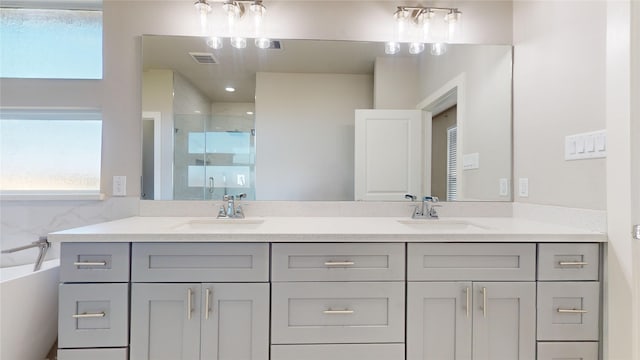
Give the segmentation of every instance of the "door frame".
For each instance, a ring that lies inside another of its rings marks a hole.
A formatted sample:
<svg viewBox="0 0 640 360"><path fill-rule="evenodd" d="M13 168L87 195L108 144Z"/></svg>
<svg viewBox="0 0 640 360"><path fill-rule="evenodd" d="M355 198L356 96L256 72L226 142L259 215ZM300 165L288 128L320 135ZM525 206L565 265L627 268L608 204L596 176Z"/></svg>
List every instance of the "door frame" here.
<svg viewBox="0 0 640 360"><path fill-rule="evenodd" d="M162 192L161 189L162 164L162 160L161 156L162 152L162 117L161 112L147 111L142 111L142 121L154 121L154 196L154 200L160 200Z"/></svg>
<svg viewBox="0 0 640 360"><path fill-rule="evenodd" d="M453 105L457 105L457 167L457 201L464 201L463 152L463 145L464 123L466 116L466 73L463 72L448 81L442 86L430 94L416 105L416 109L425 111L429 113L424 124L424 137L432 135L432 118L439 112ZM423 194L430 194L431 188L423 188ZM449 101L455 94L454 102ZM430 164L432 159L424 159ZM426 178L426 169L424 169L425 173L422 175Z"/></svg>

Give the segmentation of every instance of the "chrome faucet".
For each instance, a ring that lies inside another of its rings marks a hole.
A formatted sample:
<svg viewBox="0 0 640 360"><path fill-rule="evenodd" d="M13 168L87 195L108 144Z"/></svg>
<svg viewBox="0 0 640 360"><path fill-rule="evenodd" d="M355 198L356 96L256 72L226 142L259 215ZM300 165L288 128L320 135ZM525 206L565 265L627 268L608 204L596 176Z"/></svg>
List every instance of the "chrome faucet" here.
<svg viewBox="0 0 640 360"><path fill-rule="evenodd" d="M226 203L221 206L218 213L217 218L244 218L243 210L241 205L235 206L235 199L240 200L246 197L246 193L242 193L235 196L231 195L224 195L223 199Z"/></svg>
<svg viewBox="0 0 640 360"><path fill-rule="evenodd" d="M442 205L435 205L440 200L435 196L424 196L422 200L421 206L415 206L412 216L413 219L438 219L439 217L436 208ZM410 194L406 194L404 198L414 201L418 198L414 195Z"/></svg>

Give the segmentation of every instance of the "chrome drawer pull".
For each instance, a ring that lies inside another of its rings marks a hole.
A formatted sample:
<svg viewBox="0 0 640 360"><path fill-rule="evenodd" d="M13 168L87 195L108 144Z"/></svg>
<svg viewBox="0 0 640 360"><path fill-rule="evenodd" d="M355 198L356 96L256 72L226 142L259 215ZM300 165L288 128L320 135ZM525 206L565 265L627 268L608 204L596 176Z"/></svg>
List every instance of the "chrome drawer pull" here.
<svg viewBox="0 0 640 360"><path fill-rule="evenodd" d="M582 314L587 313L587 310L579 309L566 309L558 308L557 311L559 313L567 313L578 314Z"/></svg>
<svg viewBox="0 0 640 360"><path fill-rule="evenodd" d="M187 319L190 320L192 319L192 315L193 311L192 304L193 290L190 288L188 288L187 293Z"/></svg>
<svg viewBox="0 0 640 360"><path fill-rule="evenodd" d="M97 313L90 313L74 314L73 313L72 318L101 318L106 316L105 312L101 312Z"/></svg>
<svg viewBox="0 0 640 360"><path fill-rule="evenodd" d="M560 261L559 264L561 266L584 266L588 265L588 262L576 262L564 261Z"/></svg>
<svg viewBox="0 0 640 360"><path fill-rule="evenodd" d="M323 313L329 315L346 315L353 314L354 312L354 310L344 309L346 310L337 310L327 309L329 310L324 310Z"/></svg>
<svg viewBox="0 0 640 360"><path fill-rule="evenodd" d="M466 317L469 318L470 316L470 289L468 286L465 290L466 292L465 297L466 295Z"/></svg>
<svg viewBox="0 0 640 360"><path fill-rule="evenodd" d="M211 309L210 303L210 299L212 291L208 288L205 291L205 320L209 320L210 313Z"/></svg>
<svg viewBox="0 0 640 360"><path fill-rule="evenodd" d="M483 317L486 318L487 316L487 291L486 287L484 287L482 288L483 302Z"/></svg>
<svg viewBox="0 0 640 360"><path fill-rule="evenodd" d="M94 262L82 261L84 262L74 262L74 266L106 266L108 262L104 261Z"/></svg>
<svg viewBox="0 0 640 360"><path fill-rule="evenodd" d="M355 262L351 261L328 261L323 264L326 266L350 266L355 265Z"/></svg>

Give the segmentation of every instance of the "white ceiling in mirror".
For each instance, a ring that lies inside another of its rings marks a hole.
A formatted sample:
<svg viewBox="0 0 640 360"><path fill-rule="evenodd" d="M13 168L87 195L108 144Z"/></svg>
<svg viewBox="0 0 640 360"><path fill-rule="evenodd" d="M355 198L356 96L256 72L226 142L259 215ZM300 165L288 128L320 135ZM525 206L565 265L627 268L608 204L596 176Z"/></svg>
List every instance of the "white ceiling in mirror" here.
<svg viewBox="0 0 640 360"><path fill-rule="evenodd" d="M143 70L152 69L173 69L186 78L215 102L254 102L256 82L255 72L317 73L336 74L373 74L375 57L384 55L384 45L380 43L308 40L279 40L281 49L259 49L251 44L243 49L236 49L231 46L228 39L224 39L223 49L214 49L206 45L207 38L182 36L164 36L144 35L143 40ZM190 53L209 54L216 60L215 64L196 64ZM223 90L227 86L233 86L237 90L232 96Z"/></svg>

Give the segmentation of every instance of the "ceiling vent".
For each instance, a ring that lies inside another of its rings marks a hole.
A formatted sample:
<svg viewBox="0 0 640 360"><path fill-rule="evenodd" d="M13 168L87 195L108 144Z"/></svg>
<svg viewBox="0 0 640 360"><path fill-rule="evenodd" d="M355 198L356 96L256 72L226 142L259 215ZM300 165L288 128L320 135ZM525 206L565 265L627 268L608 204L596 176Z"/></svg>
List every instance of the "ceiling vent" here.
<svg viewBox="0 0 640 360"><path fill-rule="evenodd" d="M194 60L196 62L200 64L217 64L218 62L212 53L189 52L189 54Z"/></svg>

